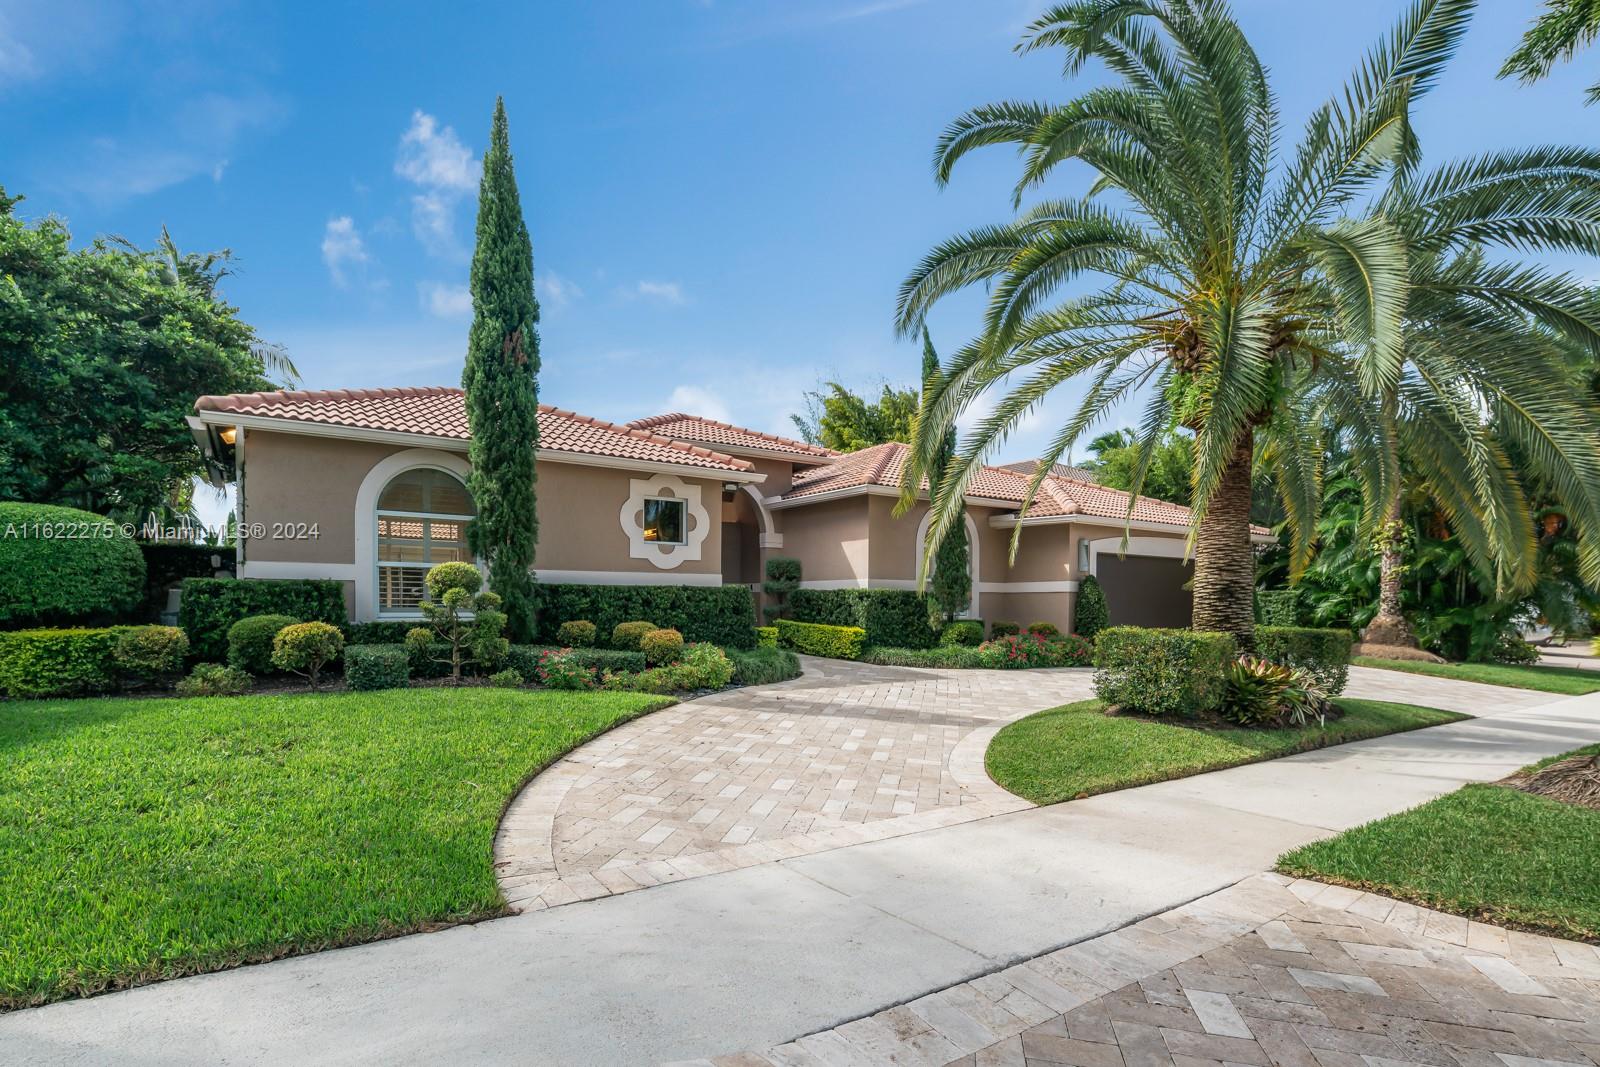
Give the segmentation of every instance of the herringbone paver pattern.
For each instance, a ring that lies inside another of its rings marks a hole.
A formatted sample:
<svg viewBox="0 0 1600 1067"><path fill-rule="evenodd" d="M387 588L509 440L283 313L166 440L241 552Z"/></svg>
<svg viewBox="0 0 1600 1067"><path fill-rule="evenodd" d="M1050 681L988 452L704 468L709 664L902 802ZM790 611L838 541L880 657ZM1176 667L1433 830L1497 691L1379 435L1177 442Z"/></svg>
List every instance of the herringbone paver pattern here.
<svg viewBox="0 0 1600 1067"><path fill-rule="evenodd" d="M971 820L1031 806L989 782L981 761L989 739L1002 724L1036 711L1093 695L1087 670L1005 671L903 669L807 659L805 677L776 685L724 692L675 706L619 728L574 752L535 779L510 806L496 841L496 865L505 894L518 909L537 909Z"/></svg>
<svg viewBox="0 0 1600 1067"><path fill-rule="evenodd" d="M693 1062L704 1067L856 1067L873 1063L994 1067L1593 1067L1600 1062L1600 952L1592 946L1508 931L1357 891L1268 875L1251 879L1180 909L764 1052Z"/></svg>

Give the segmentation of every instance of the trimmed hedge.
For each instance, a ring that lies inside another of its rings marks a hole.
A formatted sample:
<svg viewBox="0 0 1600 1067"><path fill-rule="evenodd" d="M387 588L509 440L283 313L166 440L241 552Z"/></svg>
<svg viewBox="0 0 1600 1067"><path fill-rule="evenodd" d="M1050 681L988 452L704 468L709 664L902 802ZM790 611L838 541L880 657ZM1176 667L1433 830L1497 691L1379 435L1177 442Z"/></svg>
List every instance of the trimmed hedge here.
<svg viewBox="0 0 1600 1067"><path fill-rule="evenodd" d="M997 638L1019 634L1021 630L1020 624L1007 621L996 621L990 624L990 638Z"/></svg>
<svg viewBox="0 0 1600 1067"><path fill-rule="evenodd" d="M1257 626L1255 630L1255 653L1272 662L1305 670L1329 696L1339 695L1346 686L1353 641L1352 634L1348 630L1277 626Z"/></svg>
<svg viewBox="0 0 1600 1067"><path fill-rule="evenodd" d="M344 676L348 690L363 691L404 688L409 684L410 670L410 651L404 644L348 645L344 651Z"/></svg>
<svg viewBox="0 0 1600 1067"><path fill-rule="evenodd" d="M0 502L0 628L19 628L88 621L119 622L129 618L140 607L145 595L146 566L138 546L111 521L83 510L46 505Z"/></svg>
<svg viewBox="0 0 1600 1067"><path fill-rule="evenodd" d="M288 615L268 614L247 617L233 624L227 631L227 663L255 675L272 674L275 669L272 663L273 642L278 632L288 626L305 621Z"/></svg>
<svg viewBox="0 0 1600 1067"><path fill-rule="evenodd" d="M360 622L349 622L345 628L347 643L351 645L403 644L410 630L425 625L425 620L419 619L391 620Z"/></svg>
<svg viewBox="0 0 1600 1067"><path fill-rule="evenodd" d="M572 661L596 671L629 672L635 673L645 670L648 666L645 653L638 651L590 648L569 649ZM546 652L555 650L560 646L522 645L512 645L508 653L506 664L527 679L538 678L537 669L539 656Z"/></svg>
<svg viewBox="0 0 1600 1067"><path fill-rule="evenodd" d="M773 647L759 647L752 650L729 650L727 654L732 662L734 670L732 682L739 685L759 685L776 683L800 676L802 672L798 657L790 650Z"/></svg>
<svg viewBox="0 0 1600 1067"><path fill-rule="evenodd" d="M756 628L757 648L777 648L777 630L775 626L761 626Z"/></svg>
<svg viewBox="0 0 1600 1067"><path fill-rule="evenodd" d="M794 621L864 629L869 644L905 648L929 648L937 644L937 635L930 625L929 598L910 590L878 589L799 589L792 594L789 601L790 615Z"/></svg>
<svg viewBox="0 0 1600 1067"><path fill-rule="evenodd" d="M309 622L325 622L342 629L348 622L342 582L331 580L294 579L288 580L188 578L183 581L178 625L189 635L193 657L209 661L224 660L227 655L227 634L233 623L253 615L279 614L291 616Z"/></svg>
<svg viewBox="0 0 1600 1067"><path fill-rule="evenodd" d="M776 620L780 647L823 657L850 660L860 660L866 640L866 631L859 627L809 623L786 619Z"/></svg>
<svg viewBox="0 0 1600 1067"><path fill-rule="evenodd" d="M1275 627L1298 627L1300 623L1300 594L1298 589L1285 588L1270 590L1258 590L1255 594L1255 615L1258 626Z"/></svg>
<svg viewBox="0 0 1600 1067"><path fill-rule="evenodd" d="M675 662L680 658L685 647L685 641L683 635L675 629L655 629L640 636L639 646L651 666L659 666Z"/></svg>
<svg viewBox="0 0 1600 1067"><path fill-rule="evenodd" d="M633 620L619 623L613 628L610 639L610 644L613 649L625 651L642 651L641 643L644 636L658 629L655 623L642 620ZM558 632L557 647L565 647L560 644Z"/></svg>
<svg viewBox="0 0 1600 1067"><path fill-rule="evenodd" d="M217 571L235 572L236 565L236 548L232 546L215 546L181 543L159 543L139 542L137 546L146 564L145 596L143 610L147 619L157 619L166 606L166 588L188 577L214 577Z"/></svg>
<svg viewBox="0 0 1600 1067"><path fill-rule="evenodd" d="M947 623L939 635L938 642L939 646L955 646L976 647L984 642L984 626L981 620L960 620Z"/></svg>
<svg viewBox="0 0 1600 1067"><path fill-rule="evenodd" d="M601 634L610 634L619 622L650 619L658 627L678 630L688 642L709 642L731 648L751 648L755 646L755 619L753 598L747 586L618 586L579 584L547 584L535 586L537 610L537 637L540 644L554 643L561 622L578 619L593 621Z"/></svg>
<svg viewBox="0 0 1600 1067"><path fill-rule="evenodd" d="M1096 638L1094 687L1098 696L1112 705L1151 715L1193 715L1218 708L1225 694L1227 665L1235 658L1236 648L1232 634L1178 629L1152 629L1124 626L1104 629Z"/></svg>
<svg viewBox="0 0 1600 1067"><path fill-rule="evenodd" d="M148 681L158 681L181 672L189 647L187 637L180 628L158 625L144 625L127 628L119 637L114 654L116 665L125 674Z"/></svg>
<svg viewBox="0 0 1600 1067"><path fill-rule="evenodd" d="M51 628L0 632L0 690L15 698L70 696L107 692L117 688L118 674L116 650L121 637L131 628L120 627L59 629Z"/></svg>
<svg viewBox="0 0 1600 1067"><path fill-rule="evenodd" d="M877 646L867 649L862 658L863 662L879 665L892 666L956 669L973 669L985 667L984 656L978 648L961 645L943 645L929 649L911 649Z"/></svg>
<svg viewBox="0 0 1600 1067"><path fill-rule="evenodd" d="M570 620L560 624L557 634L557 642L565 647L593 647L597 642L598 629L594 623L586 620Z"/></svg>

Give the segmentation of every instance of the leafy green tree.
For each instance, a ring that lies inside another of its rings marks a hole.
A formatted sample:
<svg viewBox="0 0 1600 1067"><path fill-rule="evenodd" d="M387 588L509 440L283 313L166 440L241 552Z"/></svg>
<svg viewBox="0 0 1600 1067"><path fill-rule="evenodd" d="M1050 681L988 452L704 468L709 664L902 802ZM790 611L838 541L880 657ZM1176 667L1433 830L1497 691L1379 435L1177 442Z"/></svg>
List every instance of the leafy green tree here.
<svg viewBox="0 0 1600 1067"><path fill-rule="evenodd" d="M194 479L205 469L185 419L199 395L273 389L297 376L283 352L265 343L220 294L219 283L228 273L230 253L183 254L164 231L158 249L145 252L120 239L99 240L74 251L66 224L51 216L30 225L13 210L21 198L0 192L0 498L75 507L127 521L140 521L153 510L164 519L189 512Z"/></svg>
<svg viewBox="0 0 1600 1067"><path fill-rule="evenodd" d="M791 420L803 440L842 452L851 452L892 441L909 442L918 406L918 393L916 389L898 390L884 384L877 400L870 403L838 382L828 381L818 390L805 393L807 412L803 415L790 415Z"/></svg>
<svg viewBox="0 0 1600 1067"><path fill-rule="evenodd" d="M497 98L489 148L484 156L470 285L474 309L463 380L470 431L468 486L479 512L468 533L470 547L489 566L491 587L503 603L512 640L524 643L533 639L535 609L533 567L538 536L535 453L539 441L537 376L540 364L531 244L516 185L503 100Z"/></svg>
<svg viewBox="0 0 1600 1067"><path fill-rule="evenodd" d="M1194 461L1193 436L1173 429L1163 436L1151 452L1140 491L1143 495L1187 506ZM1095 458L1081 465L1095 476L1096 481L1108 487L1131 491L1139 472L1142 455L1137 431L1129 428L1101 434L1089 443L1087 449Z"/></svg>
<svg viewBox="0 0 1600 1067"><path fill-rule="evenodd" d="M1081 580L1075 604L1073 629L1076 634L1092 642L1097 634L1109 625L1109 607L1102 589L1095 575L1087 575Z"/></svg>
<svg viewBox="0 0 1600 1067"><path fill-rule="evenodd" d="M1519 46L1507 59L1499 74L1501 78L1516 76L1524 83L1531 83L1545 78L1556 63L1570 61L1579 48L1590 45L1600 33L1600 4L1593 0L1546 0L1543 10L1525 34ZM1586 91L1587 103L1593 103L1600 99L1600 82Z"/></svg>
<svg viewBox="0 0 1600 1067"><path fill-rule="evenodd" d="M957 523L939 542L933 554L934 566L930 587L933 602L943 621L949 621L967 610L971 603L970 548L966 526L964 521ZM923 331L922 396L934 394L942 375L941 364L925 325ZM957 444L956 429L952 426L945 431L941 447L929 469L929 499L937 492L937 480L956 454Z"/></svg>
<svg viewBox="0 0 1600 1067"><path fill-rule="evenodd" d="M1147 398L1132 489L1142 490L1157 443L1175 425L1195 433L1190 499L1195 513L1194 626L1233 632L1244 647L1253 645L1253 555L1249 529L1253 466L1260 465L1278 484L1297 570L1308 562L1318 512L1321 438L1300 408L1309 385L1336 373L1356 382L1361 395L1375 398L1399 378L1403 366L1411 239L1391 220L1350 209L1379 195L1378 179L1415 168L1419 155L1409 110L1435 84L1467 26L1471 0L1415 0L1342 89L1314 112L1298 145L1282 146L1267 72L1224 4L1192 0L1080 0L1055 7L1030 27L1020 50L1062 47L1069 76L1098 58L1115 78L1061 105L1007 103L978 108L949 126L935 154L936 179L945 182L957 160L980 145L1015 144L1024 159L1016 199L1048 180L1062 161L1079 160L1094 173L1088 196L1044 201L1005 223L957 236L932 250L903 284L897 314L902 331L918 328L932 305L951 292L982 282L990 293L981 334L954 357L919 429L903 490L929 469L946 425L992 387L1004 393L965 444L935 503L935 540L958 523L962 495L990 450L1055 387L1081 376L1088 378L1080 408L1054 435L1034 475L1034 485L1109 407L1139 392ZM1446 245L1461 249L1515 230L1519 220L1499 214L1544 159L1565 154L1572 187L1596 188L1594 157L1583 150L1535 149L1486 157L1482 170L1446 168L1417 184ZM1448 394L1452 376L1429 374L1418 385ZM1479 351L1456 351L1457 362L1474 361Z"/></svg>

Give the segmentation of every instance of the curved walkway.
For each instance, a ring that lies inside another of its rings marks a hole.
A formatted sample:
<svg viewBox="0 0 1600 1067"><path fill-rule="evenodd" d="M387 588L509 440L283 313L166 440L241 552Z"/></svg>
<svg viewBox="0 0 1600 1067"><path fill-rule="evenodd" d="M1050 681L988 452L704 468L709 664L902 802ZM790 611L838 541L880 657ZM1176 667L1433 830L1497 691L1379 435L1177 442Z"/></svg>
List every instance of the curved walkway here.
<svg viewBox="0 0 1600 1067"><path fill-rule="evenodd" d="M495 844L496 871L510 904L519 910L539 909L966 822L1032 806L990 782L982 762L987 743L1001 726L1027 714L1091 696L1091 673L1083 668L1024 672L896 668L805 658L803 677L774 685L729 691L686 702L620 727L573 752L533 780L509 806Z"/></svg>

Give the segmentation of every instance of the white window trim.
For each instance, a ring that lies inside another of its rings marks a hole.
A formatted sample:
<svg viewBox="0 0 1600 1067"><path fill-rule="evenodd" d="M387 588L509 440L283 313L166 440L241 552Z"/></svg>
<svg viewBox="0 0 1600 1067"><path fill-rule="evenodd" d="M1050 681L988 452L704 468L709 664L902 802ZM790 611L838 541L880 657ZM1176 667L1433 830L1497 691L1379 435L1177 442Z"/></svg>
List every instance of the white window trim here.
<svg viewBox="0 0 1600 1067"><path fill-rule="evenodd" d="M701 484L688 482L667 473L646 479L629 479L630 494L619 512L619 522L629 541L629 558L646 560L661 571L675 569L683 563L701 560L704 544L712 529L710 517L702 501L703 492ZM685 507L685 544L668 544L644 539L641 519L644 500L649 498L683 500Z"/></svg>
<svg viewBox="0 0 1600 1067"><path fill-rule="evenodd" d="M394 453L373 466L364 477L357 491L354 510L355 552L355 617L357 621L402 620L421 618L420 612L378 612L377 502L384 488L397 476L411 470L425 468L439 469L458 478L465 484L472 468L464 456L440 450L418 448Z"/></svg>
<svg viewBox="0 0 1600 1067"><path fill-rule="evenodd" d="M1187 539L1180 537L1157 537L1129 536L1126 549L1122 549L1123 537L1105 537L1087 541L1088 549L1088 574L1097 575L1100 555L1164 558L1187 560L1189 556Z"/></svg>

